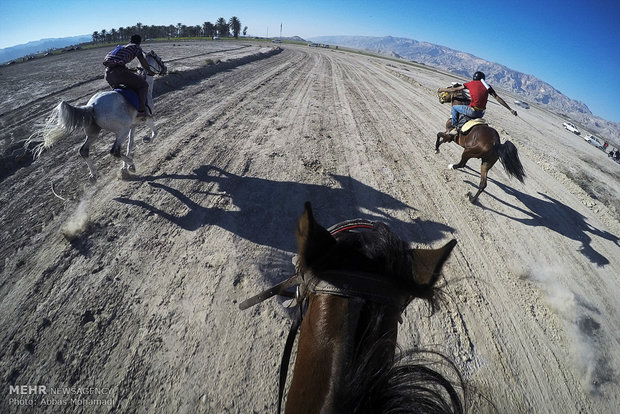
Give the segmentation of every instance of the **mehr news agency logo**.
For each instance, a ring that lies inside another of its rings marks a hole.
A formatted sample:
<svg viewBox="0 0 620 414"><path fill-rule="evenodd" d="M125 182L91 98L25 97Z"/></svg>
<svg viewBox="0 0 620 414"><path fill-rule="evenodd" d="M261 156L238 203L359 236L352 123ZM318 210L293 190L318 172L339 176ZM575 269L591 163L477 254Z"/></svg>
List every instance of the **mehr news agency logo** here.
<svg viewBox="0 0 620 414"><path fill-rule="evenodd" d="M112 389L103 387L50 387L43 385L9 385L9 393L8 404L14 406L109 406L115 405L116 401L112 394Z"/></svg>

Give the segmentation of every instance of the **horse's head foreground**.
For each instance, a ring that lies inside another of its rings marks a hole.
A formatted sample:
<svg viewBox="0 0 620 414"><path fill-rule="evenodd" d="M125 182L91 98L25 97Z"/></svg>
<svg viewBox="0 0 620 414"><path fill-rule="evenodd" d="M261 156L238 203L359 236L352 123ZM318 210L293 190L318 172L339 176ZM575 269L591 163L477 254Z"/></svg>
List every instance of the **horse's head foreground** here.
<svg viewBox="0 0 620 414"><path fill-rule="evenodd" d="M278 413L283 399L289 361L297 331L301 325L293 376L286 400L286 413L413 412L462 413L461 399L450 381L433 369L418 363L403 362L395 356L398 322L405 307L415 298L426 298L433 304L436 283L442 267L456 244L456 240L451 240L439 249L412 249L384 224L361 219L345 221L326 229L315 220L311 205L307 202L297 227L298 256L296 274L289 279L241 303L240 308L245 309L277 294L292 297L287 288L297 286L298 317L294 320L285 345L281 364ZM458 370L442 355L459 378ZM408 356L422 351L412 351Z"/></svg>
<svg viewBox="0 0 620 414"><path fill-rule="evenodd" d="M461 403L454 389L444 377L431 369L414 364L398 365L402 370L395 369L397 359L395 353L398 321L404 308L415 298L424 298L433 303L435 288L441 269L456 244L456 240L451 240L439 249L412 249L384 224L360 219L343 222L326 229L315 220L310 203L306 203L297 227L298 256L297 271L301 279L300 297L306 298L308 306L301 328L294 372L286 403L286 412L389 412L396 407L414 412L431 407L452 407L460 413ZM431 399L419 392L420 387L434 390L435 395Z"/></svg>
<svg viewBox="0 0 620 414"><path fill-rule="evenodd" d="M344 226L340 225L332 226L328 231L315 220L310 203L306 203L304 211L298 223L297 233L298 251L298 272L302 274L310 273L321 279L322 274L336 274L339 270L354 274L359 272L384 285L380 287L400 297L394 298L394 303L401 303L403 308L414 298L433 299L434 287L440 275L441 269L457 242L453 239L438 249L425 249L411 248L384 224L362 221L363 225L355 225L361 221L343 222ZM354 276L346 283L354 283ZM372 291L374 281L368 283Z"/></svg>

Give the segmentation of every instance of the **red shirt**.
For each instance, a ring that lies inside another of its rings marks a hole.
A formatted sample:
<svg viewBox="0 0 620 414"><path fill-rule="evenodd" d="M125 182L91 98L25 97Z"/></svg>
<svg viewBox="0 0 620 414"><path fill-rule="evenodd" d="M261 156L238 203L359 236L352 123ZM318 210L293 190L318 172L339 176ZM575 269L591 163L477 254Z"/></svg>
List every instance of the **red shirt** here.
<svg viewBox="0 0 620 414"><path fill-rule="evenodd" d="M464 84L465 88L466 88L470 91L471 101L469 106L473 108L482 110L486 109L490 87L490 85L487 89L488 84L486 84L478 80L474 80Z"/></svg>

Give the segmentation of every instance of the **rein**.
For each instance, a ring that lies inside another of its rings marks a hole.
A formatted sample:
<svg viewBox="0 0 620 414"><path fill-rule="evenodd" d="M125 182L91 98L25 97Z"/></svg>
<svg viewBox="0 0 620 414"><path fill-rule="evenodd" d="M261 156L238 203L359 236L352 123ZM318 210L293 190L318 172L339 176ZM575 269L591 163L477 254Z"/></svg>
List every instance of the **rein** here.
<svg viewBox="0 0 620 414"><path fill-rule="evenodd" d="M281 412L284 391L293 344L303 319L303 312L310 294L325 294L353 298L361 298L386 305L397 307L401 312L410 301L410 297L403 290L379 274L359 271L333 270L326 270L316 274L312 272L302 272L298 270L294 275L282 282L242 302L239 306L241 310L247 309L267 299L277 295L296 299L297 316L292 320L281 361L280 370L278 404L278 413ZM332 236L342 232L370 230L374 229L376 223L363 219L353 219L336 224L327 229ZM295 293L288 291L292 287L296 287Z"/></svg>

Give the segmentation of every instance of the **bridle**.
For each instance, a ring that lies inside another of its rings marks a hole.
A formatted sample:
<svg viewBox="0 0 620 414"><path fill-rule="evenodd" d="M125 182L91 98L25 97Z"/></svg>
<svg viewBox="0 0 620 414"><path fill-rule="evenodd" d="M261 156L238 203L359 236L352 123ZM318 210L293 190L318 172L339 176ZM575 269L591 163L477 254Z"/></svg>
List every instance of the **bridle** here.
<svg viewBox="0 0 620 414"><path fill-rule="evenodd" d="M360 298L386 305L397 307L400 314L413 298L406 291L381 274L360 271L334 270L324 270L316 274L308 271L303 272L298 269L294 275L282 282L242 302L239 306L242 311L276 295L296 299L297 316L293 319L286 342L280 367L278 406L278 413L282 412L281 407L291 353L295 338L303 319L303 312L308 303L309 294L325 294L353 298ZM376 223L365 219L346 220L334 225L326 230L333 236L346 232L358 232L375 229ZM295 288L295 293L290 292L289 288Z"/></svg>
<svg viewBox="0 0 620 414"><path fill-rule="evenodd" d="M155 67L147 60L148 65L150 70L160 75L163 75L167 73L167 69L161 58L153 51L151 51L146 54L147 57L149 57L153 58L156 62L157 63L157 67Z"/></svg>

